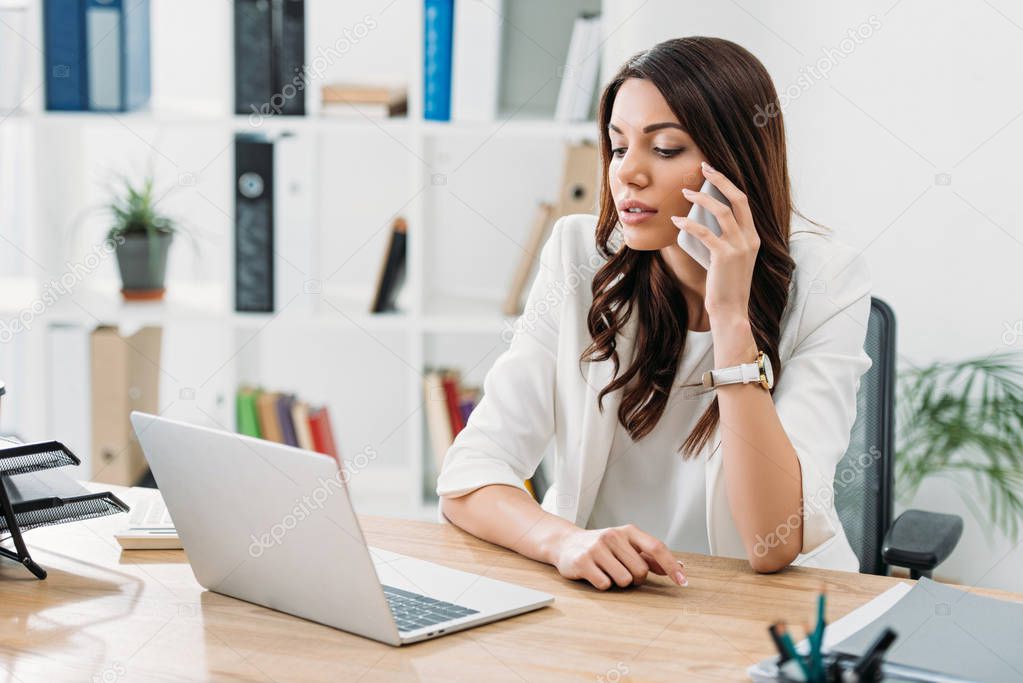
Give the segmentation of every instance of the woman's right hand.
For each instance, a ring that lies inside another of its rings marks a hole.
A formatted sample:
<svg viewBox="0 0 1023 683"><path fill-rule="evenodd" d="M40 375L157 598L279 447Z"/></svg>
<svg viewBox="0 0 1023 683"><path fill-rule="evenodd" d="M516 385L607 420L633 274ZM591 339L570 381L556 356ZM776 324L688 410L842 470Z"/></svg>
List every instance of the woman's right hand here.
<svg viewBox="0 0 1023 683"><path fill-rule="evenodd" d="M688 585L682 563L675 558L664 543L631 524L622 526L591 530L574 529L562 536L554 550L554 565L562 576L571 579L584 579L600 590L606 590L613 584L623 587L642 584L650 570L659 575L669 575L675 583L681 586Z"/></svg>

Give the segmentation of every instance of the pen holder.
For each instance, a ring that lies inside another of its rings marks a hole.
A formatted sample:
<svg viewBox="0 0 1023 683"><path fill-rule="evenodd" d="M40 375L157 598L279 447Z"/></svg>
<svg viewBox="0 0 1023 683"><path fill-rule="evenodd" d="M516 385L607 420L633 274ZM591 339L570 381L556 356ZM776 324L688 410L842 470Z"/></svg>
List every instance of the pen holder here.
<svg viewBox="0 0 1023 683"><path fill-rule="evenodd" d="M841 683L842 679L841 670L836 661L829 657L825 657L825 674L824 678L812 679L807 679L798 664L793 660L789 660L778 667L778 681L785 683Z"/></svg>
<svg viewBox="0 0 1023 683"><path fill-rule="evenodd" d="M859 658L849 655L833 653L824 653L823 658L825 673L824 678L810 679L805 677L801 668L795 660L789 660L778 666L777 680L782 683L841 683L851 679L846 675L852 672ZM874 670L873 676L851 678L859 683L876 682L882 682L886 680L879 667Z"/></svg>

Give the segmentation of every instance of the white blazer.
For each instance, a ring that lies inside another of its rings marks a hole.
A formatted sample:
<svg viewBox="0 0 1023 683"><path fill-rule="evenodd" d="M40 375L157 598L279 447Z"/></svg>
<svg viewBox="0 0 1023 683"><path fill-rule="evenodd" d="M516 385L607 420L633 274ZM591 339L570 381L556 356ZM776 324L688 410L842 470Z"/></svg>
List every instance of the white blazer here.
<svg viewBox="0 0 1023 683"><path fill-rule="evenodd" d="M605 395L603 414L597 408L597 393L613 379L612 360L581 363L577 360L591 340L585 320L592 301L591 280L605 260L595 248L595 215L575 214L559 218L541 253L540 266L508 348L498 357L484 379L482 399L444 457L436 489L439 496L459 497L487 484L505 484L521 488L537 468L552 437L555 441L552 484L542 502L542 508L585 528L603 477L612 442L622 390ZM856 396L862 375L872 363L863 349L870 307L871 278L865 260L851 248L820 234L798 233L790 238L790 251L796 266L781 324L780 361L773 398L781 422L796 451L800 463L803 492L802 551L793 564L858 571L858 565L834 508L834 478L837 464L848 447L856 412ZM706 458L707 528L710 554L746 558L745 548L731 515L721 464L719 427L698 457ZM622 371L631 364L636 315L619 335L618 352ZM611 250L622 243L619 230Z"/></svg>

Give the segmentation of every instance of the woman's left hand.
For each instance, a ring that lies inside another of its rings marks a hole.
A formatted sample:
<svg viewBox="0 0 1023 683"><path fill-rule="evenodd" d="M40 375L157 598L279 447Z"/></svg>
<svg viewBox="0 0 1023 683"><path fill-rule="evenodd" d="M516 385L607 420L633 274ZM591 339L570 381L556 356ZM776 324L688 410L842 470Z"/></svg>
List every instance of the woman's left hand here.
<svg viewBox="0 0 1023 683"><path fill-rule="evenodd" d="M730 207L705 193L682 189L687 200L702 206L715 216L722 230L721 237L717 236L706 226L676 215L670 218L676 226L698 238L708 249L711 255L704 298L704 307L712 319L733 316L748 317L749 298L753 271L761 241L753 221L747 198L732 182L704 161L701 166L704 176L732 203Z"/></svg>

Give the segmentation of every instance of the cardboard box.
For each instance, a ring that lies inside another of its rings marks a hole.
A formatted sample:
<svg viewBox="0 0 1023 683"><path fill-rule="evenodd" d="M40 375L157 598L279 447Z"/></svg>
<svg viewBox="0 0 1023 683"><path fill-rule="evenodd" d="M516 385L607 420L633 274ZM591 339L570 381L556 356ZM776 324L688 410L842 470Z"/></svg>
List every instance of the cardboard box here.
<svg viewBox="0 0 1023 683"><path fill-rule="evenodd" d="M130 412L136 410L157 414L159 409L159 369L162 334L161 327L143 327L130 336L123 336L117 327L99 326L91 333L91 354L92 464L90 479L99 482L128 486L134 485L146 474L148 466L130 423Z"/></svg>

